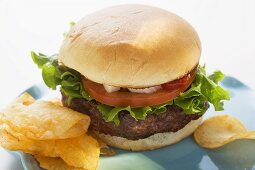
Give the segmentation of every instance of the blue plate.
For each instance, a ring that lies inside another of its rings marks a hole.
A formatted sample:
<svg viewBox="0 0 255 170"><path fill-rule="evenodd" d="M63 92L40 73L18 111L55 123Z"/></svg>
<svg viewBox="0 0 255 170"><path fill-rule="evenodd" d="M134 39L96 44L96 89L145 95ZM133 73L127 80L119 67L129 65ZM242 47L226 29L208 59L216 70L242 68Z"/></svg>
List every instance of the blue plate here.
<svg viewBox="0 0 255 170"><path fill-rule="evenodd" d="M229 170L255 169L255 140L238 140L217 149L211 150L203 149L196 144L192 137L189 137L184 140L174 145L156 150L152 151L138 152L132 152L116 149L117 154L112 157L100 157L100 164L98 170L173 170L212 170L216 169ZM205 118L218 114L226 113L235 117L236 117L244 123L249 130L255 130L255 96L251 90L245 85L233 77L226 77L222 83L223 86L231 91L231 101L225 103L225 111L221 112L215 112L212 108L207 111ZM57 95L57 93L50 90L43 85L36 85L26 90L37 99L51 97ZM25 170L41 170L37 163L31 155L22 153L19 153Z"/></svg>

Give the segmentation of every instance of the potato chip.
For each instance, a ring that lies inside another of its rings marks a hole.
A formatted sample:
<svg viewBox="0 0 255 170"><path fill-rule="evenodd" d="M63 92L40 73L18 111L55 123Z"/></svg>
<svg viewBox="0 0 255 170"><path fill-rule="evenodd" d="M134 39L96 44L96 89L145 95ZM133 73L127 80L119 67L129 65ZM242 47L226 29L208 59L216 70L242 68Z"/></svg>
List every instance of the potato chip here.
<svg viewBox="0 0 255 170"><path fill-rule="evenodd" d="M51 140L36 140L30 139L20 133L14 132L7 126L1 126L0 131L0 142L3 147L9 150L21 150L26 153L34 154L51 157L60 157L69 165L76 167L83 168L89 170L95 170L98 165L100 151L100 147L95 139L85 134L81 136L74 138L65 139Z"/></svg>
<svg viewBox="0 0 255 170"><path fill-rule="evenodd" d="M0 140L1 146L9 150L24 150L30 147L27 146L29 146L28 143L24 142L16 136L15 136L7 131L6 129L7 128L2 125L0 128Z"/></svg>
<svg viewBox="0 0 255 170"><path fill-rule="evenodd" d="M20 97L15 100L15 102L22 103L23 105L27 105L26 106L31 104L35 102L35 100L28 92L24 92L26 93L23 93Z"/></svg>
<svg viewBox="0 0 255 170"><path fill-rule="evenodd" d="M54 149L56 144L55 140L35 140L27 138L26 136L21 133L13 131L8 125L4 124L3 123L0 127L0 140L1 146L9 150L21 150L26 153L35 154L40 154L46 156L56 157L57 155L54 153Z"/></svg>
<svg viewBox="0 0 255 170"><path fill-rule="evenodd" d="M36 101L28 105L24 105L21 99L25 96L21 96L17 101L20 101L10 105L0 113L0 123L4 122L10 126L13 130L17 131L22 132L28 137L34 139L42 140L49 139L61 139L75 137L79 136L86 133L90 123L90 119L87 115L77 112L65 107L60 106L51 102L45 101Z"/></svg>
<svg viewBox="0 0 255 170"><path fill-rule="evenodd" d="M34 155L34 156L39 163L42 168L49 170L86 170L82 168L78 168L71 166L67 165L61 158L58 158L46 157L38 155Z"/></svg>
<svg viewBox="0 0 255 170"><path fill-rule="evenodd" d="M95 139L85 134L79 137L62 140L57 140L56 143L56 147L54 152L58 154L67 164L72 166L79 167L89 170L94 170L97 168L99 159L100 149L98 143Z"/></svg>
<svg viewBox="0 0 255 170"><path fill-rule="evenodd" d="M206 120L198 127L194 133L194 137L197 143L201 146L207 148L215 148L220 147L235 140L242 139L255 139L255 131L249 132L247 130L243 124L237 119L229 116L227 115L218 115L220 116L215 116L210 118Z"/></svg>
<svg viewBox="0 0 255 170"><path fill-rule="evenodd" d="M59 106L63 106L61 100L57 98L52 99L48 100L49 101Z"/></svg>
<svg viewBox="0 0 255 170"><path fill-rule="evenodd" d="M18 150L35 155L43 168L55 170L62 169L72 170L75 169L80 170L84 169L89 170L95 170L98 166L100 151L99 145L96 139L86 134L90 121L89 116L82 114L61 106L61 102L56 100L48 101L36 101L28 94L24 94L0 113L0 143L2 147L11 150Z"/></svg>

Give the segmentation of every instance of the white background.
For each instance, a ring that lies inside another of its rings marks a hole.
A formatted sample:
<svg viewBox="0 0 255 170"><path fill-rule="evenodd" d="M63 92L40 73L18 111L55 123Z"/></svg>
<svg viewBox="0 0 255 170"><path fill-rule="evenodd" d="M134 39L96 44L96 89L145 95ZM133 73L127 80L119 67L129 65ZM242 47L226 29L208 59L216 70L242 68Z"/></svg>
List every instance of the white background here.
<svg viewBox="0 0 255 170"><path fill-rule="evenodd" d="M0 108L5 105L23 90L35 83L42 81L40 71L33 63L30 57L30 51L42 52L48 54L57 53L63 39L63 32L68 30L70 21L76 21L83 16L98 9L114 4L129 3L142 3L161 7L176 13L184 18L194 26L200 36L202 43L202 54L201 63L206 63L207 67L210 72L216 69L220 69L227 74L238 78L252 88L255 87L255 64L255 0L160 0L150 1L140 0L136 1L132 0L126 1L122 0L116 1L111 0L105 1L66 0L0 0ZM13 167L14 158L9 154L0 150L0 169L5 170L12 169L18 169Z"/></svg>

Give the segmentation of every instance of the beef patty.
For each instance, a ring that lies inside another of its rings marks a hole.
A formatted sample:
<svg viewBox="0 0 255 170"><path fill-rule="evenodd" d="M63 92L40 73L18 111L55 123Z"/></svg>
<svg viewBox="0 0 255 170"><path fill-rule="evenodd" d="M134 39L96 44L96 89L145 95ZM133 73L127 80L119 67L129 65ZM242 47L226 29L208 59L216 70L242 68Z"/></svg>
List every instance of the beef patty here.
<svg viewBox="0 0 255 170"><path fill-rule="evenodd" d="M167 106L167 111L159 115L153 114L147 116L145 120L140 120L136 121L127 111L121 111L119 114L120 123L117 127L114 122L105 122L101 114L97 108L97 103L95 100L89 101L82 99L74 98L69 106L67 106L67 97L62 93L62 101L63 105L72 109L76 111L84 113L89 115L91 119L91 123L89 128L92 130L98 131L101 133L108 134L112 136L117 136L126 138L132 140L136 140L146 138L152 135L157 133L170 132L175 132L181 129L192 120L198 119L201 115L198 114L186 115L180 107L173 105Z"/></svg>

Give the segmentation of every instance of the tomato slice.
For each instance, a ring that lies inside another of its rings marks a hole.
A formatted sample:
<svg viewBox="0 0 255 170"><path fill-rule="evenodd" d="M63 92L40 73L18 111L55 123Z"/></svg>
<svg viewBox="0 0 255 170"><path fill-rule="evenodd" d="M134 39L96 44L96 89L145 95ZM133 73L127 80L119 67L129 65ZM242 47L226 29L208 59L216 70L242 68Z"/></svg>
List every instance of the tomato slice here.
<svg viewBox="0 0 255 170"><path fill-rule="evenodd" d="M197 69L197 67L194 68L196 69L194 69L189 73L181 78L167 83L165 83L161 85L163 89L170 90L178 88L184 86L186 86L187 82L188 84L191 78L193 82L193 78L194 79Z"/></svg>
<svg viewBox="0 0 255 170"><path fill-rule="evenodd" d="M111 106L116 106L123 107L130 106L134 108L138 107L142 107L156 105L164 103L169 101L177 97L179 94L187 89L195 78L196 69L194 69L191 73L178 80L173 81L162 85L163 88L155 92L150 94L134 93L127 91L120 91L109 93L105 90L102 84L100 84L96 83L84 78L82 78L82 82L84 87L93 98L97 101L103 104L105 104Z"/></svg>

